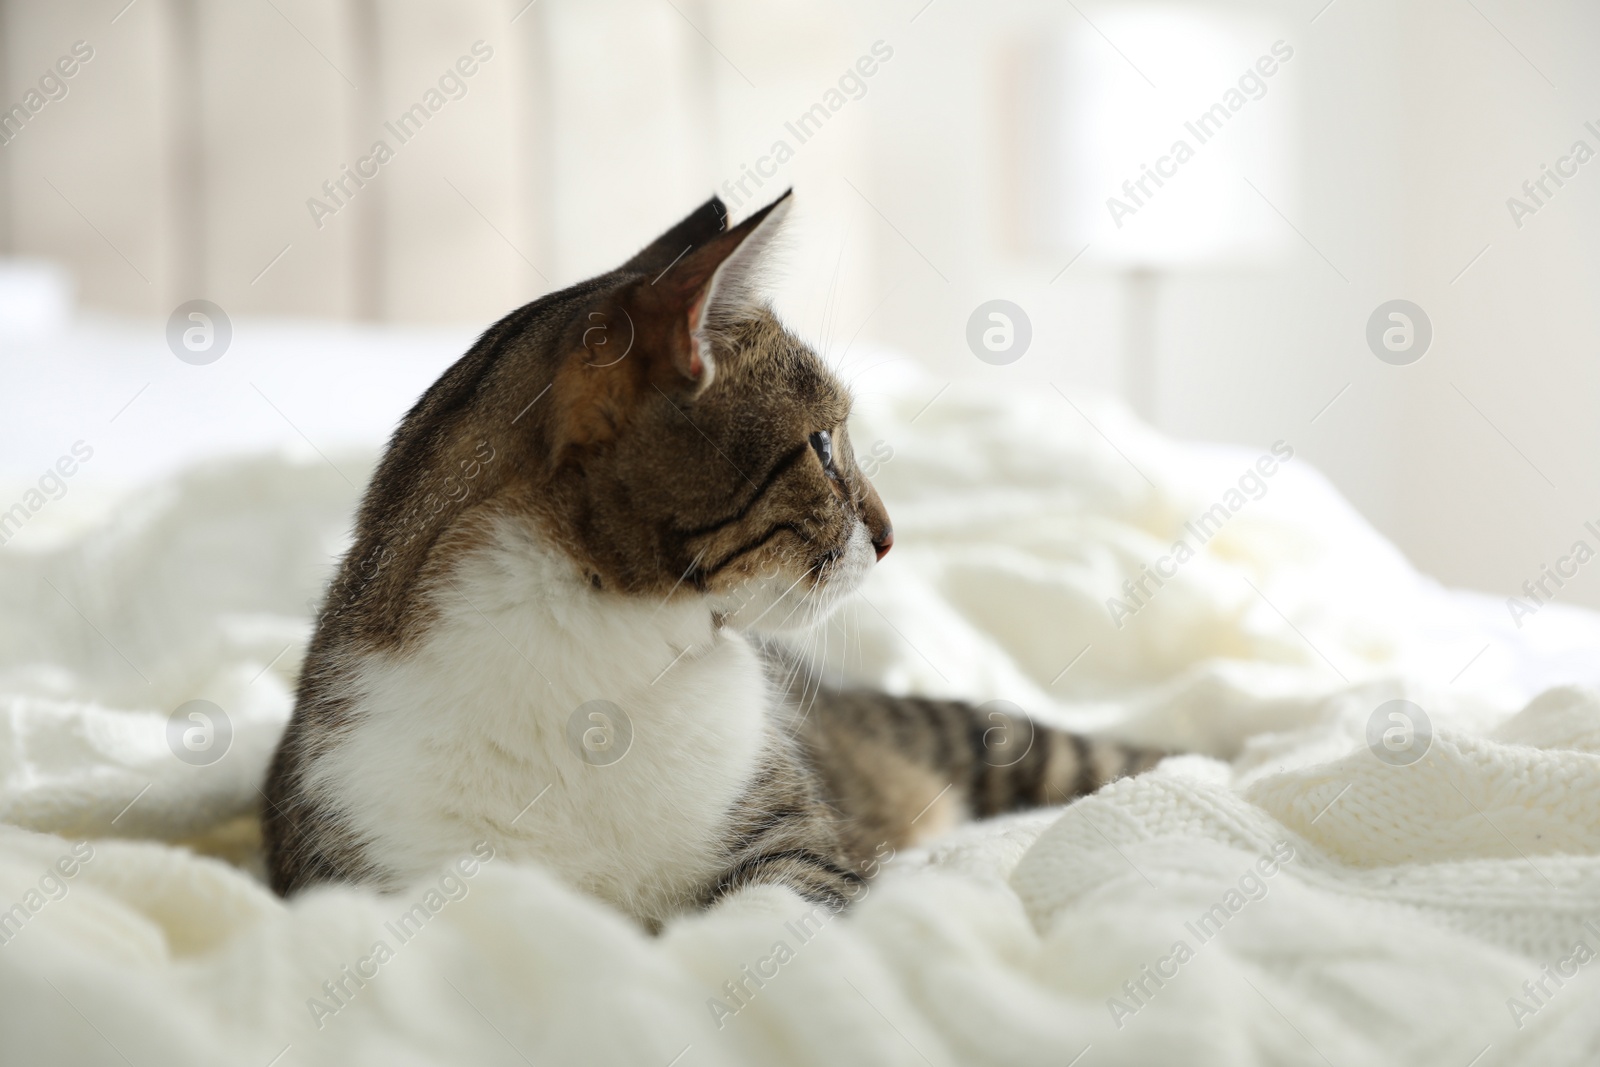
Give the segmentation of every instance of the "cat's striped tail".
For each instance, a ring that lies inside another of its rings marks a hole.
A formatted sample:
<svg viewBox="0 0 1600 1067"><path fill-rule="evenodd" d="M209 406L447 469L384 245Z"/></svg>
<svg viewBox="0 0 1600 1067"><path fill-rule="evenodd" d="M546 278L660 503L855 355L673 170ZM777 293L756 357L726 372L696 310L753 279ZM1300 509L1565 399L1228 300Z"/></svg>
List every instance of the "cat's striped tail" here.
<svg viewBox="0 0 1600 1067"><path fill-rule="evenodd" d="M831 801L854 827L851 837L884 839L897 846L963 817L986 817L1021 809L1064 803L1093 792L1113 780L1149 769L1170 753L1047 727L1001 701L978 706L959 701L894 696L864 690L820 693L800 724Z"/></svg>

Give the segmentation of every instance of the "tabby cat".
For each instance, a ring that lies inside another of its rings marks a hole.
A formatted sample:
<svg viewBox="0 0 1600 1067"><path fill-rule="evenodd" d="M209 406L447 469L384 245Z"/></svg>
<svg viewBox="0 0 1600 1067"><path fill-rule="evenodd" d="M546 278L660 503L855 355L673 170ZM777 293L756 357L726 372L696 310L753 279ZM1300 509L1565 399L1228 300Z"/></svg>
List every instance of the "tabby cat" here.
<svg viewBox="0 0 1600 1067"><path fill-rule="evenodd" d="M272 887L282 894L333 881L400 889L487 840L501 857L537 863L651 926L755 886L786 887L815 904L842 909L884 855L961 818L1065 801L1153 763L1155 755L950 701L823 689L774 646L775 635L816 624L855 590L895 541L883 502L855 464L847 429L851 398L815 353L785 328L760 296L759 273L791 202L787 195L730 229L722 201L712 199L618 269L530 303L497 322L422 397L397 428L360 507L353 543L329 589L299 685L295 711L268 774L263 830Z"/></svg>

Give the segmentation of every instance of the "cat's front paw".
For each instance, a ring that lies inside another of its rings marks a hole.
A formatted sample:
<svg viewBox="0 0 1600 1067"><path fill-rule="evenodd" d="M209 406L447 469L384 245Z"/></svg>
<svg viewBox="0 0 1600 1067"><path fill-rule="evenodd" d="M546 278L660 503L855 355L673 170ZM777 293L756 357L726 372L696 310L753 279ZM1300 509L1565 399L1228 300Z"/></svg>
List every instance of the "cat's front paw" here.
<svg viewBox="0 0 1600 1067"><path fill-rule="evenodd" d="M718 898L709 909L714 914L788 921L810 912L815 906L789 887L770 883L748 885Z"/></svg>

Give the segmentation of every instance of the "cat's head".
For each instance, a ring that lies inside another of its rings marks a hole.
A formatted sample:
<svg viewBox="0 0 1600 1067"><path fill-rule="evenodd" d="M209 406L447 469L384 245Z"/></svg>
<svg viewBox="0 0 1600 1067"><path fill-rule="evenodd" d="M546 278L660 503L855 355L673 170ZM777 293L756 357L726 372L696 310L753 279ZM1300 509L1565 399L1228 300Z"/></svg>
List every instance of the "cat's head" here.
<svg viewBox="0 0 1600 1067"><path fill-rule="evenodd" d="M570 558L577 574L599 594L651 599L699 597L731 626L776 630L813 621L857 587L894 541L888 513L856 462L847 429L850 395L815 352L783 326L759 292L762 267L791 203L787 195L730 229L721 200L714 198L613 272L536 301L496 324L407 417L438 426L431 465L486 440L496 455L457 507L488 497L495 515L529 520Z"/></svg>

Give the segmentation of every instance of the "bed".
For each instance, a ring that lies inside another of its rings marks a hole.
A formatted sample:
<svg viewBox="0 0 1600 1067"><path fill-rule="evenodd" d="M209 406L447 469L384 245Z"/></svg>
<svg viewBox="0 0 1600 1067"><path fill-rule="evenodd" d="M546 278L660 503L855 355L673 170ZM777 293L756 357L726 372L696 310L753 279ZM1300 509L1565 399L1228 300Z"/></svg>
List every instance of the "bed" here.
<svg viewBox="0 0 1600 1067"><path fill-rule="evenodd" d="M286 720L317 594L348 537L351 510L385 432L468 336L259 323L211 368L172 361L157 330L94 321L12 350L22 404L4 426L6 499L28 512L0 554L0 1015L8 1064L624 1063L679 1067L718 1064L1572 1064L1600 1062L1600 692L1600 615L1551 601L1517 614L1501 599L1439 587L1361 519L1285 439L1253 449L1166 440L1108 398L1063 387L941 382L884 359L862 382L852 435L895 519L896 549L856 599L801 649L830 681L1018 704L1046 720L1184 751L1152 772L1070 805L967 826L894 857L852 913L826 919L789 913L784 897L755 893L651 935L537 870L479 857L471 873L394 896L330 888L284 903L262 885L255 819L263 770ZM80 439L94 451L33 509L26 495Z"/></svg>

